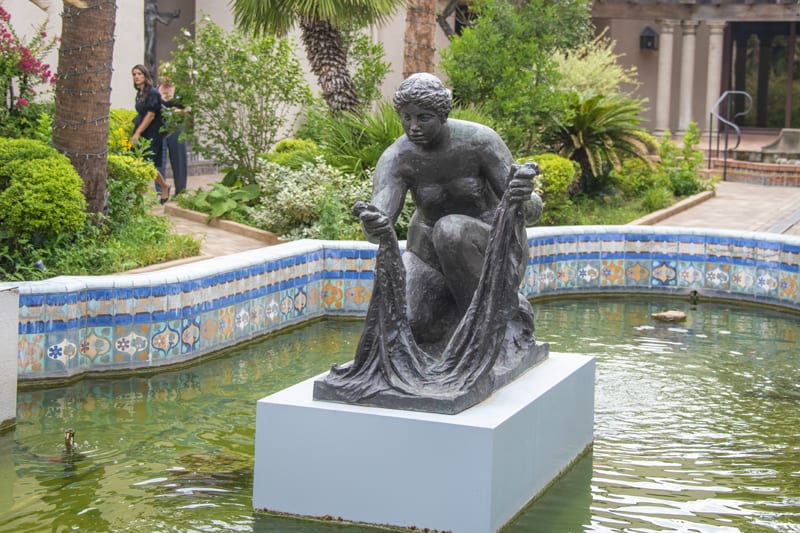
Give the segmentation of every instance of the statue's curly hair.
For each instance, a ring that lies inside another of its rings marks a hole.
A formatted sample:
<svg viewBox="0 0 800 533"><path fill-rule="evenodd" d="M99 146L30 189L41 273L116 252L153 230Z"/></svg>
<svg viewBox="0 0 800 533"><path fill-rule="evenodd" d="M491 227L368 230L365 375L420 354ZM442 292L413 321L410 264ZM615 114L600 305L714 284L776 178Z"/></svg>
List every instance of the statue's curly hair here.
<svg viewBox="0 0 800 533"><path fill-rule="evenodd" d="M408 103L413 103L424 109L434 111L442 122L446 121L452 108L452 92L446 88L440 79L430 73L415 73L404 80L394 94L393 103L395 110L399 113L401 108Z"/></svg>

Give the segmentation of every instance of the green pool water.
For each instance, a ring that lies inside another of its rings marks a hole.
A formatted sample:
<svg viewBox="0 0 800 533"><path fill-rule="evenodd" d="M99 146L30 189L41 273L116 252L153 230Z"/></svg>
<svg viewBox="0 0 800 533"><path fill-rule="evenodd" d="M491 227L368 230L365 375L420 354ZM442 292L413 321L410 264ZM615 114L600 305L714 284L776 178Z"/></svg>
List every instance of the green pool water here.
<svg viewBox="0 0 800 533"><path fill-rule="evenodd" d="M535 303L537 338L551 343L551 351L597 355L597 373L594 448L506 528L507 532L654 531L713 532L800 532L800 327L796 316L743 306L626 297L618 299L584 299ZM17 429L0 435L0 532L49 531L209 531L366 532L378 529L254 514L251 509L255 408L257 399L326 370L331 364L349 359L357 343L361 322L329 320L227 351L225 355L188 368L145 377L83 380L71 386L18 393ZM689 315L684 323L664 324L649 318L652 311L680 309ZM80 452L75 457L63 454L63 431L73 427Z"/></svg>

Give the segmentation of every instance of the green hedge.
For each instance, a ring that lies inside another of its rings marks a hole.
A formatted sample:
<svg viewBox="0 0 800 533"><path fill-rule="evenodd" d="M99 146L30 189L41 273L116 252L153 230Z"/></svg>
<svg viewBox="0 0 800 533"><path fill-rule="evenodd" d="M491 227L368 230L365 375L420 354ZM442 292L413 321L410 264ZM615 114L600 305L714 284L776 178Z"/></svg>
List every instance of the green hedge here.
<svg viewBox="0 0 800 533"><path fill-rule="evenodd" d="M0 227L14 238L31 239L35 242L44 242L55 237L61 233L77 231L83 225L86 218L86 202L82 192L82 181L67 157L56 153L54 156L46 158L10 161L3 167L11 176L9 184L0 194Z"/></svg>
<svg viewBox="0 0 800 533"><path fill-rule="evenodd" d="M537 192L541 195L544 205L543 213L538 225L547 226L563 224L569 218L569 211L574 206L567 191L579 174L580 168L577 163L556 154L547 153L521 159L519 163L534 161L540 166L541 176L536 180L535 187Z"/></svg>

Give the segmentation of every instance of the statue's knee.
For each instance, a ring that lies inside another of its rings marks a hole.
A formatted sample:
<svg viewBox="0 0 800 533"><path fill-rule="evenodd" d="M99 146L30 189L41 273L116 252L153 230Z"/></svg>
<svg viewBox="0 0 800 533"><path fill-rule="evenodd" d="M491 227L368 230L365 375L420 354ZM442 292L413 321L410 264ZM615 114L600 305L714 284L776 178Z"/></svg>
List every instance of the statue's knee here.
<svg viewBox="0 0 800 533"><path fill-rule="evenodd" d="M459 239L459 236L463 228L463 223L459 223L459 218L452 216L442 217L435 225L433 232L433 239L435 243L446 242L453 242Z"/></svg>

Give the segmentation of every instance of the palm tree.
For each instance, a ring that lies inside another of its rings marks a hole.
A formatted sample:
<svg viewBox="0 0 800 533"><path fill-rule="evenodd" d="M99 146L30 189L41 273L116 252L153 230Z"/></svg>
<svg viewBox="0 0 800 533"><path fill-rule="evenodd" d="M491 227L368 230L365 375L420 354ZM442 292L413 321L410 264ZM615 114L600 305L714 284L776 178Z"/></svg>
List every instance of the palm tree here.
<svg viewBox="0 0 800 533"><path fill-rule="evenodd" d="M407 4L404 57L403 64L403 79L416 72L434 72L434 55L435 49L434 42L436 26L436 8L437 0L408 0Z"/></svg>
<svg viewBox="0 0 800 533"><path fill-rule="evenodd" d="M285 35L296 23L300 26L301 36L312 71L317 77L325 101L331 112L358 111L359 104L347 66L347 50L342 39L342 29L353 26L360 27L368 24L382 22L406 0L232 0L235 22L242 30L256 35L265 34Z"/></svg>
<svg viewBox="0 0 800 533"><path fill-rule="evenodd" d="M100 213L105 211L106 198L108 119L110 100L115 21L117 8L115 0L65 0L62 15L62 30L55 95L55 113L53 125L53 145L68 157L83 181L83 191L90 212ZM46 9L46 3L39 0L30 0L42 9Z"/></svg>
<svg viewBox="0 0 800 533"><path fill-rule="evenodd" d="M592 95L581 95L573 91L569 96L568 113L564 120L556 119L554 126L545 133L545 139L562 156L577 162L581 169L581 175L578 182L574 183L571 189L573 193L601 185L603 179L611 168L619 168L623 157L636 157L651 166L649 155L653 148L639 126L642 102L624 94Z"/></svg>

